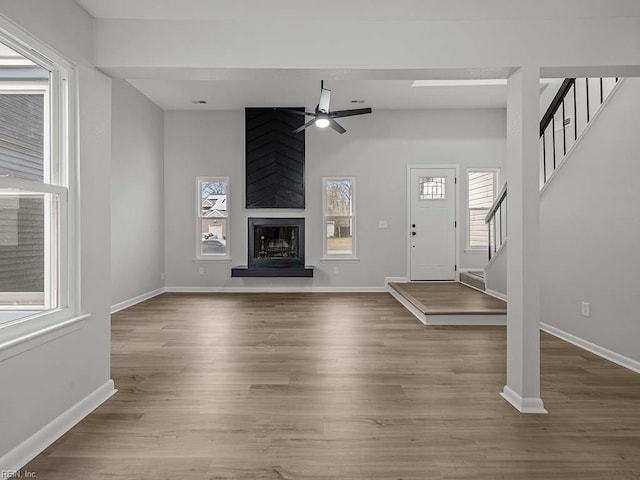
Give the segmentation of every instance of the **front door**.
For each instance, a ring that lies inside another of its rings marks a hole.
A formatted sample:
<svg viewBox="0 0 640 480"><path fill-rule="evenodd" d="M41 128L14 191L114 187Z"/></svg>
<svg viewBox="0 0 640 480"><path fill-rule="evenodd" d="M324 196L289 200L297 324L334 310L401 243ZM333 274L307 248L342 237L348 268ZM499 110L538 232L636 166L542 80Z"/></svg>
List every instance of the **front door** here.
<svg viewBox="0 0 640 480"><path fill-rule="evenodd" d="M410 279L420 281L456 280L456 210L455 206L456 192L456 170L447 168L412 168L409 175L410 183L409 193L410 197L409 233L410 249Z"/></svg>

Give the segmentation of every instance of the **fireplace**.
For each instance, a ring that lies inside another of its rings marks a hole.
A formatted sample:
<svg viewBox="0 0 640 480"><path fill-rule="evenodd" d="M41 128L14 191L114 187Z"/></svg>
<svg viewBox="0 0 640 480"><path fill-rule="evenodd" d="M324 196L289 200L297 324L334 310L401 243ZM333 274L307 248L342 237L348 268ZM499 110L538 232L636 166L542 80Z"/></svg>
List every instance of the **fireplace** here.
<svg viewBox="0 0 640 480"><path fill-rule="evenodd" d="M273 267L304 266L304 218L248 218L248 234L249 238L248 253L248 267Z"/></svg>
<svg viewBox="0 0 640 480"><path fill-rule="evenodd" d="M236 267L232 269L232 276L251 277L313 277L313 267L305 267L305 218L248 218L248 259L246 267Z"/></svg>

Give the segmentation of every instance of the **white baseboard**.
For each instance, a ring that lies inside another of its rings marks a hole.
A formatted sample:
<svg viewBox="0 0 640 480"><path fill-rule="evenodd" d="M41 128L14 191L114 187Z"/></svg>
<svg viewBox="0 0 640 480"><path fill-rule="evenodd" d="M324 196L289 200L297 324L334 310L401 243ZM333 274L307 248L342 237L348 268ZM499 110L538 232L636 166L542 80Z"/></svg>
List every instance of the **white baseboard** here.
<svg viewBox="0 0 640 480"><path fill-rule="evenodd" d="M505 385L503 391L500 395L521 413L530 414L547 414L548 412L544 407L543 401L539 398L523 398L511 388Z"/></svg>
<svg viewBox="0 0 640 480"><path fill-rule="evenodd" d="M6 454L0 458L0 471L18 471L93 411L117 392L112 379L108 381L52 421Z"/></svg>
<svg viewBox="0 0 640 480"><path fill-rule="evenodd" d="M569 333L547 324L541 322L540 327L542 330L567 342L579 347L603 358L635 372L640 374L640 362L588 341Z"/></svg>
<svg viewBox="0 0 640 480"><path fill-rule="evenodd" d="M163 290L168 293L383 293L387 291L386 286L356 287L329 287L307 286L267 286L245 287L167 287Z"/></svg>
<svg viewBox="0 0 640 480"><path fill-rule="evenodd" d="M485 289L484 293L504 301L507 301L507 295L501 293L490 289Z"/></svg>
<svg viewBox="0 0 640 480"><path fill-rule="evenodd" d="M145 293L124 301L123 301L111 306L111 313L113 314L130 307L154 297L159 295L165 292L165 288L161 288Z"/></svg>

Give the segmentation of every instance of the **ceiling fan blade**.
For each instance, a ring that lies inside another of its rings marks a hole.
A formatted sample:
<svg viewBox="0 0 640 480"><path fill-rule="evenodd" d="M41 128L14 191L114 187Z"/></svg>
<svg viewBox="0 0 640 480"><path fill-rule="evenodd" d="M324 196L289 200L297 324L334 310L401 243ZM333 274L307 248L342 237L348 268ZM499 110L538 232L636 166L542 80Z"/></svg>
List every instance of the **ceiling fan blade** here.
<svg viewBox="0 0 640 480"><path fill-rule="evenodd" d="M321 93L320 100L318 106L318 110L324 113L328 113L330 110L330 105L331 91L327 89L323 88L321 89Z"/></svg>
<svg viewBox="0 0 640 480"><path fill-rule="evenodd" d="M284 108L274 108L274 110L284 111L285 112L298 115L309 116L315 116L315 114L304 111Z"/></svg>
<svg viewBox="0 0 640 480"><path fill-rule="evenodd" d="M371 108L361 108L363 109L358 109L344 110L332 112L329 113L330 117L335 118L341 118L345 117L361 115L373 113Z"/></svg>
<svg viewBox="0 0 640 480"><path fill-rule="evenodd" d="M315 118L293 131L292 133L296 134L301 132L315 123Z"/></svg>
<svg viewBox="0 0 640 480"><path fill-rule="evenodd" d="M329 118L329 122L330 122L329 126L336 131L341 134L344 134L346 131L340 124L331 118Z"/></svg>

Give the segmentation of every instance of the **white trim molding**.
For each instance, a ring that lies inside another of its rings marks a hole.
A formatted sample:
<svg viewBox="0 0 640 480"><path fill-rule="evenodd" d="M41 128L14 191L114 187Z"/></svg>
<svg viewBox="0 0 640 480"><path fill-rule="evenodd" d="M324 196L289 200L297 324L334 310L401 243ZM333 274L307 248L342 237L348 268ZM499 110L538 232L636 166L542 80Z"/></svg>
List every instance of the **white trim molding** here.
<svg viewBox="0 0 640 480"><path fill-rule="evenodd" d="M636 373L640 373L640 361L635 360L593 343L557 328L545 323L541 322L540 325L541 330L585 350L630 370Z"/></svg>
<svg viewBox="0 0 640 480"><path fill-rule="evenodd" d="M500 395L521 413L528 414L547 414L548 412L545 408L541 398L523 398L521 396L508 386L504 386L503 392Z"/></svg>
<svg viewBox="0 0 640 480"><path fill-rule="evenodd" d="M385 277L384 282L384 283L387 288L387 290L391 288L390 286L389 288L389 283L407 283L409 282L409 278L405 276L406 277Z"/></svg>
<svg viewBox="0 0 640 480"><path fill-rule="evenodd" d="M109 380L35 433L6 454L0 458L0 471L18 471L77 424L94 410L116 393L113 380Z"/></svg>
<svg viewBox="0 0 640 480"><path fill-rule="evenodd" d="M163 287L158 289L145 293L129 299L118 303L111 306L111 314L113 314L130 307L157 296L165 292L165 288Z"/></svg>
<svg viewBox="0 0 640 480"><path fill-rule="evenodd" d="M501 293L490 289L485 289L483 293L485 293L489 295L504 301L507 301L507 295Z"/></svg>
<svg viewBox="0 0 640 480"><path fill-rule="evenodd" d="M81 329L91 314L86 314L45 326L36 330L29 330L1 342L0 343L0 362L7 359L30 350Z"/></svg>

